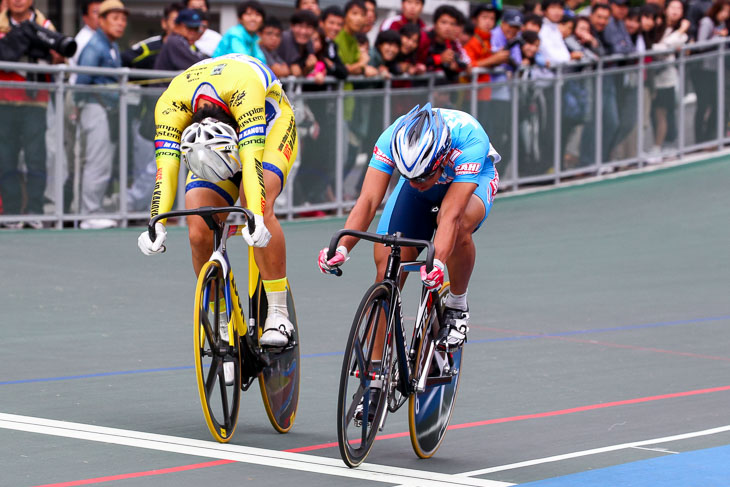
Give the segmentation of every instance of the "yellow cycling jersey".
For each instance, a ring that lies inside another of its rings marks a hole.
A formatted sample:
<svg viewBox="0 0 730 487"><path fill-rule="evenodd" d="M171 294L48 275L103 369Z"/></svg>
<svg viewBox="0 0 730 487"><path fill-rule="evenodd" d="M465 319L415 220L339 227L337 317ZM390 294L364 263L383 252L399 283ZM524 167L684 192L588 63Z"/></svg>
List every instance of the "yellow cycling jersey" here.
<svg viewBox="0 0 730 487"><path fill-rule="evenodd" d="M291 106L283 90L281 83L267 66L255 58L240 54L231 54L199 62L174 78L167 89L158 100L155 111L156 134L155 141L157 172L151 207L151 216L170 211L174 203L180 166L180 143L183 130L190 124L193 113L202 100L210 101L230 112L238 124L239 132L238 146L242 167L243 188L248 208L257 214L263 215L266 202L266 196L263 177L263 154L269 122L275 120L284 109L291 113ZM292 130L290 147L294 147L295 136Z"/></svg>

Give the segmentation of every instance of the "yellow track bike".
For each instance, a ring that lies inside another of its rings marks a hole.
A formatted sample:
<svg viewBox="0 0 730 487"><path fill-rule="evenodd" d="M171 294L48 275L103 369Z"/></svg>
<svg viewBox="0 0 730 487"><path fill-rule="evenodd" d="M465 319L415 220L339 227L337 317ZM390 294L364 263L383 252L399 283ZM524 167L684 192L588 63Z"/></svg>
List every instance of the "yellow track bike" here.
<svg viewBox="0 0 730 487"><path fill-rule="evenodd" d="M230 441L236 429L241 393L247 391L257 377L265 409L271 424L277 432L286 433L293 427L299 398L300 370L299 334L291 288L288 293L288 316L294 327L292 338L286 347L261 349L258 342L266 319L268 305L258 269L253 257L253 249L249 247L248 258L249 269L248 282L248 322L244 314L226 248L227 239L244 231L254 232L253 212L240 206L226 207L211 207L174 211L158 215L149 221L148 231L151 239L155 240L154 224L161 219L183 216L200 216L213 232L214 252L199 273L195 293L194 324L194 346L196 375L201 403L207 425L214 438L223 443ZM244 215L248 227L220 221L214 216L221 213L238 213ZM229 341L222 341L220 331L221 311L220 298L225 298ZM227 363L234 363L234 377L226 380L224 368Z"/></svg>

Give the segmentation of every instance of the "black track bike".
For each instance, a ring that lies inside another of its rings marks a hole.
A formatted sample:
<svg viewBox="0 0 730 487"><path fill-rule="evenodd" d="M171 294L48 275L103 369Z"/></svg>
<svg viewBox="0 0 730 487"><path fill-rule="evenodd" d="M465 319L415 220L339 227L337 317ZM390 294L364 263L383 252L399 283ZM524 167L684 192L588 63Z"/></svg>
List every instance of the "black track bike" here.
<svg viewBox="0 0 730 487"><path fill-rule="evenodd" d="M424 263L429 271L433 268L434 248L430 241L402 238L400 234L385 235L349 230L340 230L332 237L328 251L328 258L332 258L341 238L348 235L389 246L391 250L383 280L372 285L365 294L356 312L347 343L340 378L337 413L337 428L339 449L343 461L350 467L356 467L364 461L373 446L377 433L383 429L388 412L394 412L408 402L409 426L411 442L416 455L422 458L429 458L437 451L445 435L453 410L461 374L462 348L452 351L441 351L436 346L437 334L442 325L443 304L450 288L447 282L437 291L430 291L422 287L415 325L409 342L404 329L400 287L405 272L418 272ZM401 262L401 250L403 246L427 248L426 261ZM342 272L338 267L336 274L341 276Z"/></svg>

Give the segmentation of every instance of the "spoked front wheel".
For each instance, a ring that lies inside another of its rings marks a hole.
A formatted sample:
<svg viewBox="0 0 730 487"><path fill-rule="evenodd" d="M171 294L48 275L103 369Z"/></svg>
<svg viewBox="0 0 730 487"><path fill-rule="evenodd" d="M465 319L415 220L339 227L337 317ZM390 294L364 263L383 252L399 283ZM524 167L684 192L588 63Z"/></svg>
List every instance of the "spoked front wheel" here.
<svg viewBox="0 0 730 487"><path fill-rule="evenodd" d="M225 292L226 281L220 264L215 261L208 261L201 269L196 287L194 316L195 366L200 399L206 422L211 433L217 441L225 443L231 439L235 431L239 409L241 388L239 336L235 326L229 327L229 342L221 340L220 329L221 313L219 299Z"/></svg>
<svg viewBox="0 0 730 487"><path fill-rule="evenodd" d="M463 348L453 352L436 351L435 340L439 325L435 303L431 303L428 313L422 323L421 340L417 350L415 376L418 380L417 391L409 397L409 426L411 442L416 455L421 458L429 458L434 455L443 440L454 408L461 372L461 361ZM446 282L437 295L443 307L443 302L448 294L450 286Z"/></svg>
<svg viewBox="0 0 730 487"><path fill-rule="evenodd" d="M337 411L338 419L337 428L339 449L343 460L349 467L356 467L362 463L371 449L387 408L387 395L390 376L390 363L392 356L392 340L384 338L382 346L376 343L378 332L384 337L390 310L391 291L388 286L378 283L370 288L361 302L355 316L347 343L341 373Z"/></svg>

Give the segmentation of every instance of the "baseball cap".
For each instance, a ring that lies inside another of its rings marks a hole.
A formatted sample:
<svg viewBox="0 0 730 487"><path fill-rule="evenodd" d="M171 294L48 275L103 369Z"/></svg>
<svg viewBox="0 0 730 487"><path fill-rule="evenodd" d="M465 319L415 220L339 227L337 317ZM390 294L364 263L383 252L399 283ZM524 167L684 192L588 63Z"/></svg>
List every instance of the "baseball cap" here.
<svg viewBox="0 0 730 487"><path fill-rule="evenodd" d="M517 10L510 9L503 12L502 22L514 27L522 27L524 22L523 18L522 13Z"/></svg>
<svg viewBox="0 0 730 487"><path fill-rule="evenodd" d="M177 17L175 20L175 24L182 24L188 27L193 28L199 28L202 23L202 16L199 10L193 9L184 9L179 12Z"/></svg>
<svg viewBox="0 0 730 487"><path fill-rule="evenodd" d="M104 0L99 7L99 15L103 16L113 11L120 11L126 14L129 13L122 1L118 0Z"/></svg>
<svg viewBox="0 0 730 487"><path fill-rule="evenodd" d="M610 4L611 3L622 6L627 6L629 2L628 0L610 0Z"/></svg>

